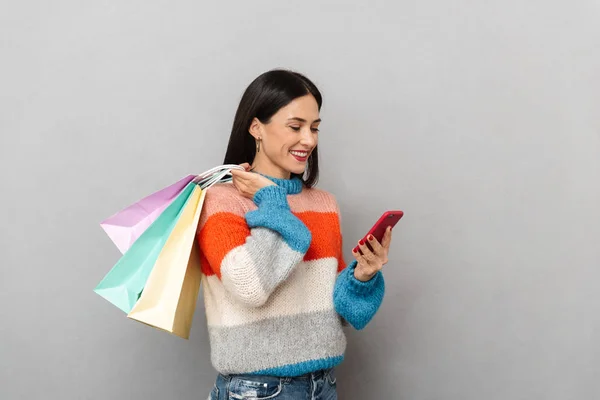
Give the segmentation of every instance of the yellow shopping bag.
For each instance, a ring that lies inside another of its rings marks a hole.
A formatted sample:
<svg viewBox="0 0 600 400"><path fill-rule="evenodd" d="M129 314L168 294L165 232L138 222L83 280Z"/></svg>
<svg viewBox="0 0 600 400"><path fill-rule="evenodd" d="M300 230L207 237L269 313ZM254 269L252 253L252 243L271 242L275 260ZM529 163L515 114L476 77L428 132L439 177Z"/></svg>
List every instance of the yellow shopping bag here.
<svg viewBox="0 0 600 400"><path fill-rule="evenodd" d="M206 192L196 185L180 216L159 255L153 267L140 297L127 316L132 319L171 333L188 340L200 287L201 275L199 251L195 237Z"/></svg>

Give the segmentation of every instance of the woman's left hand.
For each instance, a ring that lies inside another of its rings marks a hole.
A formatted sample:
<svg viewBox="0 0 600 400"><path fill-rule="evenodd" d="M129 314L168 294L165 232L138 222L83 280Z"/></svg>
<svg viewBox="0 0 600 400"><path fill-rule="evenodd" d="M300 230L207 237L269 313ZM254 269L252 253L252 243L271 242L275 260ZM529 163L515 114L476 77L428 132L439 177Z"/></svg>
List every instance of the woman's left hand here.
<svg viewBox="0 0 600 400"><path fill-rule="evenodd" d="M267 178L257 173L250 172L250 165L247 163L240 164L246 171L242 171L235 169L231 169L232 180L233 184L241 195L252 200L256 192L266 186L275 185L275 183Z"/></svg>
<svg viewBox="0 0 600 400"><path fill-rule="evenodd" d="M358 244L359 251L353 251L353 255L357 261L357 265L354 272L354 276L359 280L364 282L368 281L374 277L376 273L380 271L384 265L388 262L388 256L392 235L392 230L390 226L386 230L381 243L371 235L366 239L373 250L369 249L366 242L362 243L362 239Z"/></svg>

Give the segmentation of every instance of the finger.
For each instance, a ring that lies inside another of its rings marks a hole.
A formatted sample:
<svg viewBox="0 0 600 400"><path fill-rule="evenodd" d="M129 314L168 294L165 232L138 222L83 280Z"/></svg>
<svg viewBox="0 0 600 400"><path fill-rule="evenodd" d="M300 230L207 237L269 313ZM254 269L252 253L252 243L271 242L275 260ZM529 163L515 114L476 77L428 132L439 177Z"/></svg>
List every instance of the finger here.
<svg viewBox="0 0 600 400"><path fill-rule="evenodd" d="M249 171L250 167L250 164L248 163L243 163L239 165L244 168L245 171Z"/></svg>
<svg viewBox="0 0 600 400"><path fill-rule="evenodd" d="M386 249L389 249L391 243L392 235L392 228L390 227L388 227L385 232L382 241L381 245Z"/></svg>
<svg viewBox="0 0 600 400"><path fill-rule="evenodd" d="M357 265L356 268L358 269L360 268L362 272L368 274L366 275L371 275L377 272L378 268L377 267L370 264L365 258L357 249L358 248L353 248L352 252L354 256L357 261Z"/></svg>
<svg viewBox="0 0 600 400"><path fill-rule="evenodd" d="M246 176L248 175L246 174L250 174L249 172L236 169L233 169L230 171L232 175L239 176L239 177Z"/></svg>
<svg viewBox="0 0 600 400"><path fill-rule="evenodd" d="M364 257L357 249L358 248L354 248L352 251L352 253L356 260L361 264L368 265L368 263L366 259Z"/></svg>
<svg viewBox="0 0 600 400"><path fill-rule="evenodd" d="M362 253L364 259L370 263L371 264L375 261L376 257L371 250L363 240L359 241L358 246Z"/></svg>
<svg viewBox="0 0 600 400"><path fill-rule="evenodd" d="M369 235L367 239L369 244L373 250L373 253L377 256L381 256L384 254L385 250L383 246L379 242L373 235Z"/></svg>
<svg viewBox="0 0 600 400"><path fill-rule="evenodd" d="M246 181L252 178L255 174L249 172L237 170L231 170L232 177L238 178L238 180L242 180Z"/></svg>

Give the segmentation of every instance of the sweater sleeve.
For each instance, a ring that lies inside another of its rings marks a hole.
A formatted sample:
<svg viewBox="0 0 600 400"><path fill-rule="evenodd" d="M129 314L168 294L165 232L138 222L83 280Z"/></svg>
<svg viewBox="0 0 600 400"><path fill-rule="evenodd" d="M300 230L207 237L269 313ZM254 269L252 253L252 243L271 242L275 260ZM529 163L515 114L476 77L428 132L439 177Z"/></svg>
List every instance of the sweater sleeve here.
<svg viewBox="0 0 600 400"><path fill-rule="evenodd" d="M341 216L339 208L336 202L336 208L340 221L340 231L339 235L340 239L338 261L338 273L334 288L334 306L337 313L342 317L343 321L352 325L355 329L360 330L364 328L372 319L378 310L383 300L385 289L385 284L382 272L380 271L369 281L363 282L355 278L354 271L357 265L357 260L353 261L350 265L346 265L343 254L341 227Z"/></svg>
<svg viewBox="0 0 600 400"><path fill-rule="evenodd" d="M228 292L236 299L248 307L259 307L264 305L276 287L286 279L303 258L311 242L311 234L307 227L291 212L287 199L287 193L285 189L274 184L261 189L256 193L253 199L258 208L245 213L239 202L232 202L226 206L221 205L221 210L216 212L209 211L209 216L201 226L198 237L200 249L211 269L219 278Z"/></svg>
<svg viewBox="0 0 600 400"><path fill-rule="evenodd" d="M383 300L385 289L385 285L383 275L381 271L377 272L373 278L367 282L363 282L355 278L354 271L358 262L354 261L348 266L337 277L334 289L334 305L337 312L343 319L351 324L355 329L360 330L364 328L372 319L378 310Z"/></svg>

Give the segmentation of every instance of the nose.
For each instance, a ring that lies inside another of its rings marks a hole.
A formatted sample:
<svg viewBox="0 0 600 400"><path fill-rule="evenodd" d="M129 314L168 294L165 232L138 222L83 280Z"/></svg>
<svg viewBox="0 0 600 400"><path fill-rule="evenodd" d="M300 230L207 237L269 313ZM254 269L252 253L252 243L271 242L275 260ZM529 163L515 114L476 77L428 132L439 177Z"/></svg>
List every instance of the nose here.
<svg viewBox="0 0 600 400"><path fill-rule="evenodd" d="M314 134L309 126L307 129L303 129L302 131L302 135L300 141L300 143L304 146L311 148L311 149L315 147L317 141L315 132Z"/></svg>

